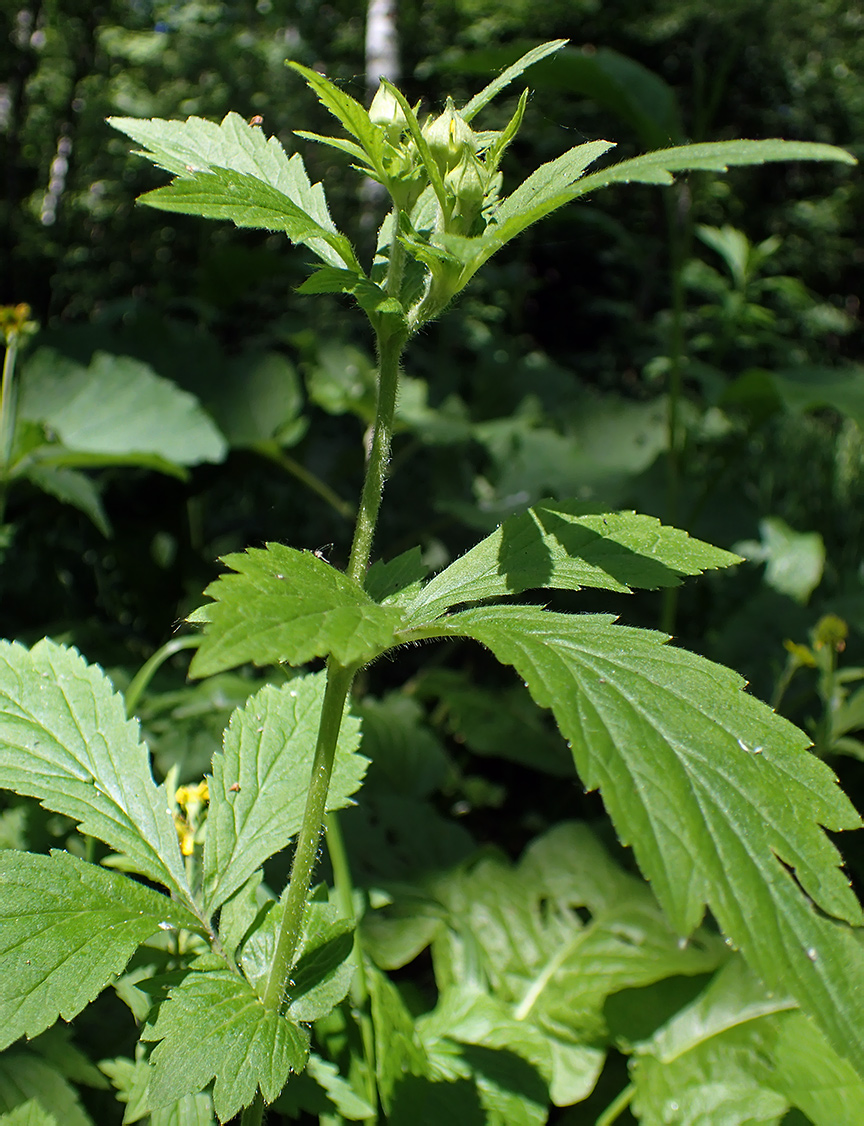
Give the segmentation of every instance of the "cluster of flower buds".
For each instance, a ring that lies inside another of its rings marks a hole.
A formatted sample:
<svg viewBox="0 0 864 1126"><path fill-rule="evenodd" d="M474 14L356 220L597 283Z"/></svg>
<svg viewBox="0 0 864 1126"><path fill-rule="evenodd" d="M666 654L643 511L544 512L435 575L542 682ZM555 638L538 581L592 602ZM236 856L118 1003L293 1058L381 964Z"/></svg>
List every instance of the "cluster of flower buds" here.
<svg viewBox="0 0 864 1126"><path fill-rule="evenodd" d="M31 307L25 303L20 303L15 306L0 306L0 333L8 345L12 337L28 336L34 334L38 329L38 324L31 319L32 315Z"/></svg>
<svg viewBox="0 0 864 1126"><path fill-rule="evenodd" d="M443 179L446 205L444 220L444 229L457 234L468 234L473 223L481 211L491 178L478 154L482 148L480 138L456 109L449 97L444 110L438 117L428 119L422 130L422 135ZM403 109L390 90L382 85L376 93L369 111L371 121L383 130L389 148L387 169L391 194L403 210L409 210L429 181Z"/></svg>

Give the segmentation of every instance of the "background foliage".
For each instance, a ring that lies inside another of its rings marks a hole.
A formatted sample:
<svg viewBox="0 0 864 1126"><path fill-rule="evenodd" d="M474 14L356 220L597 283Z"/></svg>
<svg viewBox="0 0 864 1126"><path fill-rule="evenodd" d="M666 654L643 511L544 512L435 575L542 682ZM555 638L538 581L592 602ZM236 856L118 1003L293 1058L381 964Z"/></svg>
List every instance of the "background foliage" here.
<svg viewBox="0 0 864 1126"><path fill-rule="evenodd" d="M59 449L9 485L1 578L6 635L29 643L46 634L105 664L122 688L218 574L217 556L274 539L344 562L361 468L363 430L373 411L373 355L339 299L297 297L305 260L280 239L133 206L135 197L164 180L103 124L106 116L260 115L289 151L302 149L313 180L323 180L339 226L368 248L380 217L374 192L358 198L341 156L292 137L295 126L328 132L327 115L283 60L319 67L362 99L364 15L353 2L148 2L38 0L19 6L1 47L0 156L4 170L0 303L29 302L42 329L23 361L22 410L35 436ZM854 169L800 164L689 178L683 189L617 188L564 210L498 256L455 309L426 331L408 354L393 467L377 548L386 558L419 541L428 565L437 569L511 513L549 494L645 511L748 558L734 573L693 581L678 594L629 597L628 621L669 628L690 648L742 671L760 695L808 730L860 808L864 583L861 561L864 399L860 328L862 185ZM623 157L670 141L780 136L841 144L859 155L864 126L864 9L838 0L707 3L702 0L551 0L544 4L441 1L400 5L403 88L436 109L443 89L469 92L536 38L570 37L571 48L531 74L530 122L506 157L504 171L530 169L578 141L609 138ZM355 877L371 889L422 873L426 886L479 845L499 849L481 872L519 902L510 872L530 840L578 817L614 848L602 806L570 781L562 742L519 685L476 649L422 649L396 668L380 662L367 675L360 707L373 763L362 806L344 817ZM248 673L224 673L189 689L182 652L160 672L139 708L161 778L174 766L184 782L202 776L230 711L261 684ZM61 363L71 377L163 389L156 425L133 406L99 417L62 401L50 379ZM7 847L80 846L67 820L18 801L3 809L0 834ZM781 1092L750 1076L769 1113L784 1114L794 1076L795 1026L781 1021L761 1030L789 1083ZM76 1023L93 1060L120 1049L121 1032L106 1046L100 1024L135 1031L121 1002L105 997ZM67 1080L83 1083L96 1122L118 1119L101 1075L67 1050ZM664 1055L647 1028L636 1081L644 1120L669 1075L651 1066ZM376 915L369 942L385 969L406 965L413 943ZM432 986L427 965L404 983L419 1009ZM580 609L619 611L624 595L580 595ZM433 950L439 989L457 951ZM843 842L852 876L864 878L859 844ZM615 1094L614 1065L595 1096L597 1111ZM505 97L487 123L501 127L515 106ZM437 900L458 905L465 888L434 888ZM603 1018L629 1036L627 1016L612 1009ZM440 1030L426 1028L423 1049L434 1058ZM167 417L187 440L165 443ZM569 609L568 595L554 594L550 606Z"/></svg>

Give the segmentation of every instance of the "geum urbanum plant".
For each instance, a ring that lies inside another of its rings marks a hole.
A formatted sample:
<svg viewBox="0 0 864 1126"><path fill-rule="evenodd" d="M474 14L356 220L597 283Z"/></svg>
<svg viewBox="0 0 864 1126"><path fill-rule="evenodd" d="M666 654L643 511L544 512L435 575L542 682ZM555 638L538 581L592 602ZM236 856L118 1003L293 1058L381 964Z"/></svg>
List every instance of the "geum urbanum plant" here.
<svg viewBox="0 0 864 1126"><path fill-rule="evenodd" d="M114 850L101 866L60 851L49 856L7 850L0 859L0 1027L4 1046L72 1018L122 971L139 946L162 951L164 972L134 977L142 1045L132 1078L127 1077L127 1122L173 1107L179 1120L211 1082L213 1106L222 1123L241 1112L244 1124L261 1122L265 1105L313 1081L327 1094L334 1115L376 1121L393 1113L399 1076L434 1085L440 1109L481 1069L482 1052L508 1046L510 1059L533 1059L555 1102L565 1106L590 1091L571 1081L579 1040L550 1016L531 1026L541 984L514 1008L471 1009L463 995L427 1020L427 1049L412 1029L412 1019L387 978L352 950L355 913L338 837L333 838L337 894L310 889L325 812L347 805L364 780L357 721L346 714L356 672L399 646L432 639L472 638L516 670L540 708L551 708L586 788L599 788L621 841L631 847L682 951L708 909L772 996L776 1007L798 1006L810 1015L838 1060L864 1074L864 916L824 829L854 829L862 823L829 769L808 751L809 738L744 691L736 673L668 644L667 635L617 624L611 615L570 615L511 600L535 588L625 592L669 586L738 558L635 512L592 513L573 501L548 501L508 520L431 580L416 550L369 565L390 447L401 355L410 337L438 316L494 252L555 209L612 183L668 184L687 169L722 172L731 166L782 160L854 160L836 147L787 141L735 141L667 149L587 172L613 145L601 140L579 145L533 172L516 190L504 195L500 164L519 127L528 94L501 132L474 132L478 111L528 67L562 44L554 41L528 53L459 110L452 103L425 124L397 89L384 81L369 111L323 76L291 63L350 137L298 133L344 151L386 189L392 208L368 271L332 222L321 185L309 183L301 157L232 113L220 123L119 118L111 122L176 178L141 201L160 208L284 233L321 260L300 290L352 294L373 330L379 362L376 414L351 553L345 573L313 553L274 543L223 560L230 570L206 589L211 600L189 619L203 628L190 671L195 678L248 663L300 667L323 657L327 669L267 685L234 712L208 779L209 811L204 816L203 792L155 784L134 718L140 678L124 702L98 667L51 641L2 644L0 784L78 821L81 831ZM347 1076L310 1050L310 1024L325 1019L352 990L360 1048ZM545 1106L528 1110L530 1099L495 1102L497 1085L477 1080L489 1121L545 1121ZM292 873L278 901L261 892L261 865L294 840ZM576 868L595 855L589 836L575 830L568 836ZM446 1037L475 1044L473 1073ZM524 862L544 877L543 847ZM634 881L620 873L598 895ZM683 973L712 969L700 956ZM482 891L465 890L467 912ZM555 946L547 978L563 956Z"/></svg>

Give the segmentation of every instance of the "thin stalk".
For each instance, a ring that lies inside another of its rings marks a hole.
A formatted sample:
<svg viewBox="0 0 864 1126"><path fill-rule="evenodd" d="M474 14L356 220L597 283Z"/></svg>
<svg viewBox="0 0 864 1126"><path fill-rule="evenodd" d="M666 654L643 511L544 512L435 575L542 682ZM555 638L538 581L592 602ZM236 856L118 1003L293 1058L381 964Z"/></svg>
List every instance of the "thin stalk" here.
<svg viewBox="0 0 864 1126"><path fill-rule="evenodd" d="M274 955L262 998L265 1008L279 1010L284 1001L289 976L298 950L306 904L324 818L336 746L346 703L358 666L342 666L331 658L327 663L327 680L306 805L297 843L288 886L282 902ZM362 585L368 567L390 452L400 359L406 336L402 330L393 332L386 317L375 330L379 360L377 409L347 574ZM398 295L405 251L397 239L399 220L395 211L387 291Z"/></svg>
<svg viewBox="0 0 864 1126"><path fill-rule="evenodd" d="M353 519L355 515L354 507L342 498L325 482L295 459L272 443L262 443L254 448L258 452L280 466L322 499L342 517L347 520Z"/></svg>
<svg viewBox="0 0 864 1126"><path fill-rule="evenodd" d="M200 647L203 637L196 635L188 635L173 638L158 649L142 666L133 678L127 688L125 694L126 712L127 718L131 718L135 711L140 699L156 672L162 664L177 652L187 649Z"/></svg>
<svg viewBox="0 0 864 1126"><path fill-rule="evenodd" d="M676 526L679 512L682 452L680 411L683 392L684 332L684 302L683 268L689 245L690 214L689 201L682 193L683 189L669 193L666 200L667 222L670 252L671 298L671 326L669 348L669 370L667 394L667 437L665 522ZM677 607L677 587L664 588L661 616L661 629L673 633Z"/></svg>
<svg viewBox="0 0 864 1126"><path fill-rule="evenodd" d="M8 474L15 428L15 402L16 398L14 376L18 345L18 332L10 331L7 336L2 376L2 389L0 389L0 523L5 519L5 512L8 481Z"/></svg>
<svg viewBox="0 0 864 1126"><path fill-rule="evenodd" d="M361 1034L367 1102L374 1107L377 1103L374 1033L369 1007L369 993L362 946L358 930L355 929L352 956L355 963L355 971L351 987L351 999ZM351 872L337 813L331 813L326 816L325 827L327 844L334 876L334 884L340 909L346 918L355 919L355 910ZM375 1126L377 1118L363 1120L371 1126Z"/></svg>
<svg viewBox="0 0 864 1126"><path fill-rule="evenodd" d="M635 1087L632 1085L628 1085L619 1094L616 1098L597 1119L595 1126L611 1126L620 1116L633 1100L635 1093Z"/></svg>

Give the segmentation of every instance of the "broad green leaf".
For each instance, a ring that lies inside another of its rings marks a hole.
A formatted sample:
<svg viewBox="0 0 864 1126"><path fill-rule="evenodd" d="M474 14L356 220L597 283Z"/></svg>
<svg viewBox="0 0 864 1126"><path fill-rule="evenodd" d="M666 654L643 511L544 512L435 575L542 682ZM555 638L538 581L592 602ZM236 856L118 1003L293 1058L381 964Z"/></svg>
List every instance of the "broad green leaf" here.
<svg viewBox="0 0 864 1126"><path fill-rule="evenodd" d="M302 1071L308 1055L309 1032L271 1010L266 1010L249 983L230 970L198 969L193 968L160 1006L155 1022L146 1028L141 1039L158 1042L150 1058L152 1070L149 1091L151 1105L157 1108L204 1089L214 1077L213 1100L217 1118L224 1123L252 1102L259 1088L266 1103L274 1101L292 1071Z"/></svg>
<svg viewBox="0 0 864 1126"><path fill-rule="evenodd" d="M804 605L821 581L825 563L825 544L819 532L801 533L791 528L779 517L768 517L760 521L761 542L748 541L735 545L740 554L753 562L766 564L764 581L778 593L786 594Z"/></svg>
<svg viewBox="0 0 864 1126"><path fill-rule="evenodd" d="M214 754L204 858L203 885L207 912L211 914L248 879L265 860L284 847L300 829L308 789L325 685L325 673L296 678L280 688L268 684L234 712L224 735L224 751ZM368 760L355 753L360 743L358 720L346 716L340 730L327 806L329 810L345 807L362 782Z"/></svg>
<svg viewBox="0 0 864 1126"><path fill-rule="evenodd" d="M695 539L680 529L663 526L656 518L628 512L602 514L588 513L578 502L547 500L506 521L493 533L433 578L406 607L406 620L414 624L432 620L453 605L504 596L538 588L578 589L590 587L629 593L633 587L651 589L679 585L682 575L697 575L705 570L739 563L741 558Z"/></svg>
<svg viewBox="0 0 864 1126"><path fill-rule="evenodd" d="M148 1095L150 1068L144 1056L143 1046L139 1044L136 1050L136 1060L120 1057L100 1062L100 1067L110 1079L117 1092L117 1100L127 1105L123 1120L124 1126L147 1118L149 1126L216 1126L210 1094L204 1093L184 1096L173 1103L151 1111Z"/></svg>
<svg viewBox="0 0 864 1126"><path fill-rule="evenodd" d="M94 1126L92 1119L80 1103L77 1092L60 1070L31 1051L23 1050L10 1050L0 1055L0 1111L11 1112L18 1110L20 1121L40 1122L36 1108L51 1123L55 1122L64 1126ZM23 1108L28 1103L36 1104L26 1114ZM18 1120L10 1115L10 1120L14 1122Z"/></svg>
<svg viewBox="0 0 864 1126"><path fill-rule="evenodd" d="M332 654L341 665L368 661L389 647L402 614L398 609L376 605L359 586L315 554L272 543L263 548L225 556L223 562L236 573L222 576L204 592L216 601L205 606L199 620L206 622L204 639L190 666L191 676L203 677L249 661L259 665L281 662L297 665Z"/></svg>
<svg viewBox="0 0 864 1126"><path fill-rule="evenodd" d="M22 474L34 485L62 502L76 507L88 517L102 534L107 537L111 535L111 528L97 487L89 477L75 470L54 465L41 465L37 463L26 466Z"/></svg>
<svg viewBox="0 0 864 1126"><path fill-rule="evenodd" d="M386 793L405 798L425 798L453 777L454 769L439 740L425 721L424 709L416 700L402 692L396 690L380 699L366 697L358 706L363 728L363 753L372 760L367 781L376 793Z"/></svg>
<svg viewBox="0 0 864 1126"><path fill-rule="evenodd" d="M82 832L95 836L128 859L138 872L163 885L191 906L192 900L167 793L153 782L147 749L140 742L137 722L126 720L124 701L97 666L88 665L75 649L66 649L46 639L37 643L30 652L17 643L0 642L0 787L38 799L44 807L78 820Z"/></svg>
<svg viewBox="0 0 864 1126"><path fill-rule="evenodd" d="M369 162L380 176L385 176L382 162L385 140L384 132L371 121L367 110L358 102L321 74L301 64L289 61L286 65L302 76L321 102L340 122L346 130L360 142Z"/></svg>
<svg viewBox="0 0 864 1126"><path fill-rule="evenodd" d="M665 635L615 625L609 616L564 616L533 607L496 607L463 611L421 632L423 636L452 634L475 637L525 679L538 705L552 708L563 735L571 742L578 771L587 788L599 788L622 842L632 845L640 866L678 932L689 935L707 906L768 987L790 992L824 1031L835 1049L864 1070L864 1028L856 998L864 993L864 946L843 920L860 925L863 913L840 867L840 855L822 831L859 828L861 821L826 765L807 752L808 737L742 690L745 682L734 672L667 644Z"/></svg>
<svg viewBox="0 0 864 1126"><path fill-rule="evenodd" d="M710 171L722 173L734 166L745 166L784 161L812 160L819 161L835 161L850 165L857 164L855 157L843 149L818 142L789 141L777 138L762 140L735 140L720 142L709 142L663 149L627 160L584 177L573 188L569 198L573 199L614 183L642 183L667 185L673 183L675 172L688 171Z"/></svg>
<svg viewBox="0 0 864 1126"><path fill-rule="evenodd" d="M144 194L141 201L159 208L217 218L232 218L238 225L285 231L290 240L305 244L327 263L360 270L349 241L337 231L329 213L322 186L310 184L301 156L294 154L290 160L275 136L267 140L259 127L248 125L237 113L229 113L219 125L194 116L184 122L153 119L109 118L109 124L146 147L140 154L178 177L169 187Z"/></svg>
<svg viewBox="0 0 864 1126"><path fill-rule="evenodd" d="M21 1035L37 1036L61 1017L71 1021L124 967L138 946L161 929L201 927L195 918L169 898L128 878L57 852L49 856L6 850L0 853L0 952L5 970L0 978L0 1047L6 1047Z"/></svg>
<svg viewBox="0 0 864 1126"><path fill-rule="evenodd" d="M520 76L524 71L565 46L568 40L559 39L546 42L527 52L509 66L494 80L470 100L459 112L465 120L469 121L502 90Z"/></svg>
<svg viewBox="0 0 864 1126"><path fill-rule="evenodd" d="M148 365L129 357L97 352L87 368L49 348L41 348L28 360L21 379L20 416L49 427L69 452L114 457L155 456L182 466L223 460L228 446L216 427L192 395L159 376Z"/></svg>
<svg viewBox="0 0 864 1126"><path fill-rule="evenodd" d="M551 1098L561 1106L586 1098L602 1066L603 1003L610 994L674 975L711 972L724 957L722 944L704 933L683 948L646 885L618 868L584 825L564 824L534 842L516 868L497 858L486 858L463 872L434 882L433 891L449 910L451 929L440 931L433 947L439 989L467 990L485 980L496 998L507 1004L512 1019L546 1038L552 1064ZM584 923L577 912L588 909L591 921Z"/></svg>
<svg viewBox="0 0 864 1126"><path fill-rule="evenodd" d="M835 1052L812 1020L799 1013L789 1013L782 1019L774 1047L773 1057L774 1069L769 1081L774 1088L805 1113L813 1126L859 1126L864 1120L864 1082L848 1062Z"/></svg>

